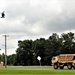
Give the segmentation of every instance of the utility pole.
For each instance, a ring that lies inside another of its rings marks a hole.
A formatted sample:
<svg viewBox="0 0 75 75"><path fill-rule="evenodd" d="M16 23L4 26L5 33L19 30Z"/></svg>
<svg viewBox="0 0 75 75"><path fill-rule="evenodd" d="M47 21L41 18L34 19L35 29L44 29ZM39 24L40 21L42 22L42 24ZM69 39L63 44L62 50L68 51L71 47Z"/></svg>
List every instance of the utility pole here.
<svg viewBox="0 0 75 75"><path fill-rule="evenodd" d="M5 37L5 68L7 68L7 43L6 45L7 40L6 37L7 39L8 35L2 35Z"/></svg>

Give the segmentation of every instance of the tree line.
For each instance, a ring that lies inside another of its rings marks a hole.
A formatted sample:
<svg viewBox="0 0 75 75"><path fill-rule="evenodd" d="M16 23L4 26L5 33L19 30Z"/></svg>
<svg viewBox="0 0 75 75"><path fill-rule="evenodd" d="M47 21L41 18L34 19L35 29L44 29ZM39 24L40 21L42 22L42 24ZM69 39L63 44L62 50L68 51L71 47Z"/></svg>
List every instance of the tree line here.
<svg viewBox="0 0 75 75"><path fill-rule="evenodd" d="M19 40L18 43L18 48L16 50L16 54L14 54L7 56L7 61L8 65L22 65L24 66L27 65L25 66L29 65L27 66L34 65L39 65L39 61L37 59L38 56L42 57L41 58L41 65L51 65L51 61L52 57L60 54L75 54L75 37L74 33L70 32L68 33L64 33L59 36L58 34L54 33L50 36L49 37L48 39L42 38L34 40L22 40L24 41ZM4 63L4 56L5 56L3 53L1 56L0 54L0 59L1 57L0 61L3 61Z"/></svg>

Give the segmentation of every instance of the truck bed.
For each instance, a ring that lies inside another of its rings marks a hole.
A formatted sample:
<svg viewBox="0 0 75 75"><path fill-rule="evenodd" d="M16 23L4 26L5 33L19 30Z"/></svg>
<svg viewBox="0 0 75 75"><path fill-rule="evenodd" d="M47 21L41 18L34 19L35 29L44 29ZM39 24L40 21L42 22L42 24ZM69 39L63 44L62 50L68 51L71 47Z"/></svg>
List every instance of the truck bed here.
<svg viewBox="0 0 75 75"><path fill-rule="evenodd" d="M75 54L60 54L59 56L59 60L58 58L59 62L70 62L68 61L72 62L75 55Z"/></svg>

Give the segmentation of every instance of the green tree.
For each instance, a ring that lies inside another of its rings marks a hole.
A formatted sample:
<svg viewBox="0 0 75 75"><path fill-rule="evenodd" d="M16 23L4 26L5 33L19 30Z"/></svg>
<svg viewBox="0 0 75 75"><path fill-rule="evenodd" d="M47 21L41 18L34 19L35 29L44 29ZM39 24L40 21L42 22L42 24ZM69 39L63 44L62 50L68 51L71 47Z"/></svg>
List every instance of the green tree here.
<svg viewBox="0 0 75 75"><path fill-rule="evenodd" d="M3 52L1 56L1 61L5 63L5 54Z"/></svg>
<svg viewBox="0 0 75 75"><path fill-rule="evenodd" d="M41 58L41 65L44 65L44 56L45 46L44 48L46 41L44 38L41 38L36 40L33 42L33 50L34 52L32 53L35 53L33 63L34 61L34 64L38 65L39 64L39 60L38 62L37 58L39 55Z"/></svg>
<svg viewBox="0 0 75 75"><path fill-rule="evenodd" d="M62 44L62 48L61 53L66 54L68 54L75 53L75 41L74 43L75 38L74 33L71 32L66 34L63 33L61 36L61 37L63 40Z"/></svg>
<svg viewBox="0 0 75 75"><path fill-rule="evenodd" d="M17 55L16 58L17 61L15 61L19 64L17 65L32 65L32 40L25 40L23 41L18 41L18 45L19 47L16 52Z"/></svg>
<svg viewBox="0 0 75 75"><path fill-rule="evenodd" d="M14 65L16 60L16 54L11 54L13 55L8 55L7 58L7 64L10 65Z"/></svg>
<svg viewBox="0 0 75 75"><path fill-rule="evenodd" d="M74 33L70 32L68 33L64 33L60 35L62 36L58 37L60 36L55 33L52 34L49 38L45 40L45 38L35 39L37 40L31 41L33 40L28 40L18 41L18 47L16 51L16 59L15 64L18 65L39 65L39 61L37 59L38 56L42 57L41 58L41 64L44 65L50 65L51 63L51 58L54 56L61 54L66 54L73 53L71 54L75 53L75 38Z"/></svg>
<svg viewBox="0 0 75 75"><path fill-rule="evenodd" d="M45 45L46 49L45 50L45 59L44 57L45 61L45 64L50 65L51 63L51 58L54 56L59 55L60 51L59 49L62 49L60 48L61 44L62 41L56 33L53 33L52 36L50 36Z"/></svg>

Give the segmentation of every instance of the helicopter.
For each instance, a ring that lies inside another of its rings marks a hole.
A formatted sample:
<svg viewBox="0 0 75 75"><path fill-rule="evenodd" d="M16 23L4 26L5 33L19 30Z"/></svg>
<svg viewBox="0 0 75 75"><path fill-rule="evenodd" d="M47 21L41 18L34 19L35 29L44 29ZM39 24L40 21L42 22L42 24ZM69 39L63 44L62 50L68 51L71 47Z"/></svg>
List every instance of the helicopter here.
<svg viewBox="0 0 75 75"><path fill-rule="evenodd" d="M1 18L5 18L5 13L3 13L6 11L4 11L2 12L1 13Z"/></svg>

